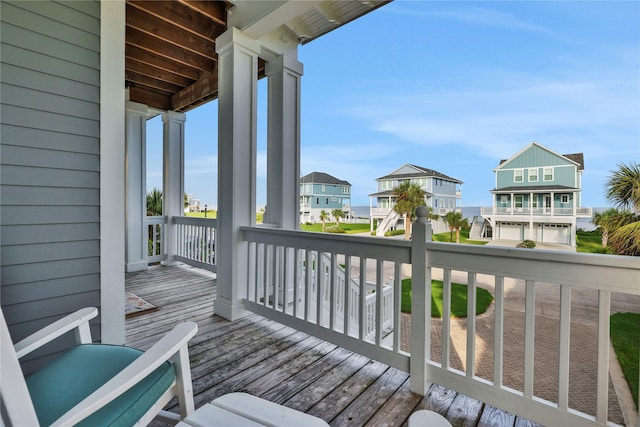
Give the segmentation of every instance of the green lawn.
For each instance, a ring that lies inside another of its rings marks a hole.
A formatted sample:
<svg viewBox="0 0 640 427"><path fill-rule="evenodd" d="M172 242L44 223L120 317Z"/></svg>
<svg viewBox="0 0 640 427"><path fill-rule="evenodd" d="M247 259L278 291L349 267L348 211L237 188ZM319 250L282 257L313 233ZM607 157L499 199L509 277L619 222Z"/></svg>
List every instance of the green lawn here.
<svg viewBox="0 0 640 427"><path fill-rule="evenodd" d="M349 223L340 223L339 227L347 233L345 234L350 234L368 232L370 231L370 227L369 223L357 223L353 224ZM301 230L305 231L322 232L322 224L320 223L308 225L304 224L300 224ZM326 230L336 226L335 222L330 223L328 222L324 225Z"/></svg>
<svg viewBox="0 0 640 427"><path fill-rule="evenodd" d="M203 211L201 212L193 212L185 213L185 216L190 217L204 218L205 216L205 212ZM217 211L215 210L208 210L207 213L206 217L209 218L216 218L217 216Z"/></svg>
<svg viewBox="0 0 640 427"><path fill-rule="evenodd" d="M639 399L640 343L640 314L632 313L616 313L610 316L610 332L611 340L624 375L630 388L637 407Z"/></svg>
<svg viewBox="0 0 640 427"><path fill-rule="evenodd" d="M489 242L485 241L469 240L469 229L461 229L460 232L460 243L481 245L485 245ZM453 235L453 239L451 239L451 233L449 232L435 234L431 237L433 241L442 242L456 242L456 234L454 230Z"/></svg>
<svg viewBox="0 0 640 427"><path fill-rule="evenodd" d="M576 248L577 252L592 253L611 253L606 249L601 247L602 238L601 233L597 230L592 231L577 231L576 235L577 243Z"/></svg>
<svg viewBox="0 0 640 427"><path fill-rule="evenodd" d="M467 285L455 283L452 283L451 290L451 313L452 317L463 318L467 316ZM431 317L442 317L442 308L443 282L438 280L432 280ZM492 295L485 289L478 287L476 297L476 315L481 314L485 312L493 300ZM407 313L411 313L411 278L402 279L402 292L401 311Z"/></svg>

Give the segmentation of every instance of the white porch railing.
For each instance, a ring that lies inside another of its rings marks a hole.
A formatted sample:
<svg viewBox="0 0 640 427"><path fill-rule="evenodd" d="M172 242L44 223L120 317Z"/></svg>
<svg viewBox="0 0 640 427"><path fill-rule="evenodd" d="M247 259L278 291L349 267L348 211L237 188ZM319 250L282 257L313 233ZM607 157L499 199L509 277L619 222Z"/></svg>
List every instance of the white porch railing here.
<svg viewBox="0 0 640 427"><path fill-rule="evenodd" d="M216 271L215 256L215 248L217 219L200 218L179 216L172 218L177 227L177 249L176 260L183 262L190 265L214 272Z"/></svg>
<svg viewBox="0 0 640 427"><path fill-rule="evenodd" d="M163 243L163 237L165 234L165 230L167 222L167 216L147 216L145 222L147 231L148 241L147 262L154 263L162 261L166 259L166 253L165 246Z"/></svg>
<svg viewBox="0 0 640 427"><path fill-rule="evenodd" d="M215 272L215 231L217 224L217 220L213 219L178 216L172 218L171 222L177 227L177 252L174 259L190 265ZM148 233L148 242L147 263L154 263L164 261L168 258L166 239L167 228L169 221L166 216L147 216L145 222Z"/></svg>
<svg viewBox="0 0 640 427"><path fill-rule="evenodd" d="M534 216L567 216L588 217L592 217L592 208L584 207L579 207L575 208L570 207L566 208L554 207L538 207L534 208L524 207L481 207L481 215L502 215L525 216L533 215Z"/></svg>
<svg viewBox="0 0 640 427"><path fill-rule="evenodd" d="M424 242L428 232L415 224L412 242L368 237L330 235L249 227L242 227L242 237L248 244L249 256L245 307L252 311L411 373L411 389L417 391L424 390L426 382L430 381L544 425L564 425L568 426L605 425L608 417L609 345L609 323L611 292L640 296L640 266L636 258L563 252ZM593 289L598 294L597 343L593 357L597 358L596 387L595 393L597 404L593 415L579 412L569 406L571 319L571 295ZM465 362L463 371L451 367L453 349L448 339L442 341L442 354L435 358L430 354L431 322L424 312L431 298L431 271L443 272L443 316L440 333L447 338L451 330L451 276L463 273L468 277L468 296L466 353L457 355ZM560 297L557 360L557 399L543 400L535 395L536 379L534 361L538 350L535 345L536 291L542 284L555 286ZM515 390L503 384L505 352L505 280L520 282L525 294L522 340L524 351L522 390ZM475 302L479 275L495 285L494 340L483 344L493 346L493 378L480 378L476 372L476 360L483 356L477 349ZM413 264L411 331L411 355L401 349L400 286L390 287L393 296L388 304L376 295L385 295L386 272L390 272L394 283L400 283L402 264ZM344 269L350 277L352 268L356 265L358 295L338 280L338 264L344 264ZM373 263L375 293L368 292L366 261ZM368 296L374 298L376 310L372 313L366 310ZM385 318L387 309L393 322L386 337ZM339 316L340 307L349 307L348 312L357 315ZM303 274L296 274L296 266L304 265Z"/></svg>

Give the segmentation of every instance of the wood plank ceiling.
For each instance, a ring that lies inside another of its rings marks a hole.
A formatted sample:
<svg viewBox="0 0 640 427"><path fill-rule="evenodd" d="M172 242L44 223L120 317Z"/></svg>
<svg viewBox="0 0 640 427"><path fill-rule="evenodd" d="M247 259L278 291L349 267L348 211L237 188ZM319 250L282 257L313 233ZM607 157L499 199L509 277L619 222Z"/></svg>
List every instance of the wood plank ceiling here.
<svg viewBox="0 0 640 427"><path fill-rule="evenodd" d="M228 10L235 5L233 0L126 0L125 86L129 89L129 100L147 105L153 109L185 112L216 98L218 89L215 41L228 27ZM301 44L305 44L387 3L392 0L324 0L318 3L313 3L300 14L285 24L291 36ZM265 62L260 58L258 66L258 77L264 77ZM276 8L287 2L271 1L271 5ZM251 2L241 4L245 11L252 7Z"/></svg>
<svg viewBox="0 0 640 427"><path fill-rule="evenodd" d="M227 10L232 4L222 1L178 0L168 1L150 1L126 0L125 86L129 88L129 96L131 101L142 103L152 108L163 110L187 111L211 100L217 98L217 55L215 51L215 39L227 29Z"/></svg>

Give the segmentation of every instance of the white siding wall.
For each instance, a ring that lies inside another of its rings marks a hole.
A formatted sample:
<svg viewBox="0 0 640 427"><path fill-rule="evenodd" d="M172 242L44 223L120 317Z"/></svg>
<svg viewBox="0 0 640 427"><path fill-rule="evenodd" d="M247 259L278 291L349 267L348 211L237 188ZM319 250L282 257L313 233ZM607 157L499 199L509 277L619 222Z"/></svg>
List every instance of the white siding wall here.
<svg viewBox="0 0 640 427"><path fill-rule="evenodd" d="M1 77L0 151L1 297L2 307L15 341L44 325L84 305L99 306L100 226L99 222L100 172L99 116L100 6L98 2L42 2L2 2L0 7ZM27 370L40 362L35 360L24 366Z"/></svg>

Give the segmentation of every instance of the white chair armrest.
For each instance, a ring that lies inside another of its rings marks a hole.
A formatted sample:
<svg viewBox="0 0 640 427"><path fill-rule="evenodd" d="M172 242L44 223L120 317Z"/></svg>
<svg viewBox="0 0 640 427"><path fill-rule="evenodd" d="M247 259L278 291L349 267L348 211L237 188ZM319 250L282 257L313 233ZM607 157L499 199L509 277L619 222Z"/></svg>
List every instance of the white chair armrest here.
<svg viewBox="0 0 640 427"><path fill-rule="evenodd" d="M17 343L14 346L18 359L26 355L68 332L74 329L78 328L81 339L83 342L87 340L87 334L89 334L88 338L90 343L89 321L98 315L98 310L93 307L87 307L74 312L36 332Z"/></svg>
<svg viewBox="0 0 640 427"><path fill-rule="evenodd" d="M197 324L190 322L185 322L177 325L159 341L133 362L93 393L57 420L52 426L70 426L76 424L112 401L142 380L162 364L170 359L183 348L187 347L189 340L197 333Z"/></svg>

